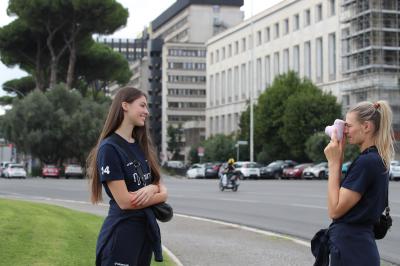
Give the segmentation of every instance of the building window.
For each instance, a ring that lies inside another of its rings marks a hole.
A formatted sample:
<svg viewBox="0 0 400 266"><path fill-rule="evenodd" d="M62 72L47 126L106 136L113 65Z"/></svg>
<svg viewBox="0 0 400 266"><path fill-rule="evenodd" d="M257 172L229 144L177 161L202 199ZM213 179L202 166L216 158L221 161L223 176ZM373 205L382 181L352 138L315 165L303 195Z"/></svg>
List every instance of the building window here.
<svg viewBox="0 0 400 266"><path fill-rule="evenodd" d="M251 49L253 48L253 36L251 33L248 37L248 48Z"/></svg>
<svg viewBox="0 0 400 266"><path fill-rule="evenodd" d="M226 55L226 50L224 46L222 49L222 56L221 60L224 60Z"/></svg>
<svg viewBox="0 0 400 266"><path fill-rule="evenodd" d="M279 23L275 23L274 28L275 29L274 33L274 37L275 39L279 38L280 33L279 32Z"/></svg>
<svg viewBox="0 0 400 266"><path fill-rule="evenodd" d="M242 99L245 99L246 97L246 86L247 88L246 83L246 64L242 64L241 67L241 85L240 92L241 90Z"/></svg>
<svg viewBox="0 0 400 266"><path fill-rule="evenodd" d="M330 16L334 16L336 13L336 1L334 0L329 0L329 14Z"/></svg>
<svg viewBox="0 0 400 266"><path fill-rule="evenodd" d="M329 62L328 67L329 65L329 80L335 80L336 78L336 37L335 33L331 33L328 37L328 53L329 59L328 57Z"/></svg>
<svg viewBox="0 0 400 266"><path fill-rule="evenodd" d="M293 31L299 30L300 25L300 21L299 14L295 14L297 15L294 15L293 20Z"/></svg>
<svg viewBox="0 0 400 266"><path fill-rule="evenodd" d="M221 78L221 103L224 104L225 104L226 100L226 95L227 97L226 90L226 72L224 71L222 71Z"/></svg>
<svg viewBox="0 0 400 266"><path fill-rule="evenodd" d="M212 51L210 54L210 64L212 65L214 62L214 54Z"/></svg>
<svg viewBox="0 0 400 266"><path fill-rule="evenodd" d="M214 92L214 97L216 105L219 105L219 102L221 98L221 92L220 79L220 75L218 72L215 77L215 85L214 89L215 93Z"/></svg>
<svg viewBox="0 0 400 266"><path fill-rule="evenodd" d="M318 82L322 82L323 80L323 42L322 37L318 38L317 37L316 44L316 81Z"/></svg>
<svg viewBox="0 0 400 266"><path fill-rule="evenodd" d="M257 46L261 45L262 41L262 35L261 31L257 31Z"/></svg>
<svg viewBox="0 0 400 266"><path fill-rule="evenodd" d="M246 51L246 38L242 38L242 52Z"/></svg>
<svg viewBox="0 0 400 266"><path fill-rule="evenodd" d="M289 49L285 49L283 52L283 73L287 73L289 70Z"/></svg>
<svg viewBox="0 0 400 266"><path fill-rule="evenodd" d="M239 41L235 41L234 54L237 55L239 51Z"/></svg>
<svg viewBox="0 0 400 266"><path fill-rule="evenodd" d="M220 54L219 53L219 49L217 49L216 52L216 62L219 62L219 58Z"/></svg>
<svg viewBox="0 0 400 266"><path fill-rule="evenodd" d="M274 75L275 77L279 75L280 73L279 57L279 52L275 52L274 55Z"/></svg>
<svg viewBox="0 0 400 266"><path fill-rule="evenodd" d="M238 100L239 98L239 67L237 66L235 66L234 71L234 85L233 83L234 89L234 94L235 100Z"/></svg>
<svg viewBox="0 0 400 266"><path fill-rule="evenodd" d="M259 96L260 95L262 90L263 90L262 77L262 62L261 58L258 58L256 62L256 88L257 96Z"/></svg>
<svg viewBox="0 0 400 266"><path fill-rule="evenodd" d="M265 59L265 82L267 89L271 84L271 69L270 56L266 56Z"/></svg>
<svg viewBox="0 0 400 266"><path fill-rule="evenodd" d="M293 71L297 73L299 73L300 65L300 56L299 45L297 45L293 47Z"/></svg>
<svg viewBox="0 0 400 266"><path fill-rule="evenodd" d="M304 26L309 26L311 23L311 13L310 9L308 9L304 11Z"/></svg>
<svg viewBox="0 0 400 266"><path fill-rule="evenodd" d="M270 41L270 27L266 27L268 28L265 28L265 38L264 36L265 41L264 42L266 43Z"/></svg>
<svg viewBox="0 0 400 266"><path fill-rule="evenodd" d="M315 14L316 18L316 22L318 22L322 20L323 16L322 11L323 13L322 8L322 2L320 5L319 3L316 7L316 12Z"/></svg>
<svg viewBox="0 0 400 266"><path fill-rule="evenodd" d="M288 18L284 20L283 27L284 25L283 34L285 35L289 33L289 20Z"/></svg>
<svg viewBox="0 0 400 266"><path fill-rule="evenodd" d="M232 101L232 94L231 92L233 88L232 87L232 71L231 67L228 71L227 78L227 91L226 89L227 94L227 98L228 98L227 100L230 104Z"/></svg>
<svg viewBox="0 0 400 266"><path fill-rule="evenodd" d="M308 41L304 43L304 76L309 79L311 79L311 45L310 41Z"/></svg>
<svg viewBox="0 0 400 266"><path fill-rule="evenodd" d="M210 90L207 94L209 99L209 103L211 107L212 106L214 105L214 101L215 97L214 98L215 93L214 80L214 76L212 75L210 75L210 83L209 81L210 87L209 85Z"/></svg>
<svg viewBox="0 0 400 266"><path fill-rule="evenodd" d="M229 44L228 47L228 57L231 57L232 55L232 44Z"/></svg>

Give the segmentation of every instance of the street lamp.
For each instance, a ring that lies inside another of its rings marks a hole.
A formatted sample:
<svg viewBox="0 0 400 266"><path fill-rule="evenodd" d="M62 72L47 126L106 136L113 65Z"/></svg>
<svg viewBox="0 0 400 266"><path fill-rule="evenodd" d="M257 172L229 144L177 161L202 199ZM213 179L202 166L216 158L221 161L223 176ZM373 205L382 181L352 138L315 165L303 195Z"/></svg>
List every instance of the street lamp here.
<svg viewBox="0 0 400 266"><path fill-rule="evenodd" d="M249 92L250 98L250 161L253 162L254 160L254 121L253 100L253 95L255 86L254 75L254 71L256 68L254 60L255 55L254 54L255 39L254 36L254 27L253 6L253 0L251 2L251 42L252 40L251 47L251 64L252 68L250 72L251 72L251 81L250 94Z"/></svg>

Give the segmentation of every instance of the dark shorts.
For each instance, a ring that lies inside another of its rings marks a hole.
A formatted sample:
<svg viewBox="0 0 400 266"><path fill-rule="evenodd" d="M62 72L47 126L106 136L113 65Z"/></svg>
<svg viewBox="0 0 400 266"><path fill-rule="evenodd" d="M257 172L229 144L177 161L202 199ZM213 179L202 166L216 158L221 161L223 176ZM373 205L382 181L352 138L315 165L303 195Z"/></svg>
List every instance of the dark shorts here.
<svg viewBox="0 0 400 266"><path fill-rule="evenodd" d="M146 231L146 222L128 219L121 222L117 225L113 233L105 245L101 255L101 266L146 266L151 264L152 250L151 242L148 238Z"/></svg>
<svg viewBox="0 0 400 266"><path fill-rule="evenodd" d="M380 266L380 258L373 233L372 226L366 226L354 225L341 223L331 225L329 230L330 246L330 265L333 266Z"/></svg>

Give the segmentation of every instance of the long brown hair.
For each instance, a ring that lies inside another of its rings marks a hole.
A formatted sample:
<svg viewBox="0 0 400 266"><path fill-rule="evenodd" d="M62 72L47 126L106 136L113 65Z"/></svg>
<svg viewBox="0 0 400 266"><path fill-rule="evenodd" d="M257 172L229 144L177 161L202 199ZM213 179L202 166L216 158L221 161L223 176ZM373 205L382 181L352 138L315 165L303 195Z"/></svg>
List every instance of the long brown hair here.
<svg viewBox="0 0 400 266"><path fill-rule="evenodd" d="M95 147L91 151L87 159L87 171L91 187L91 201L95 204L102 201L102 188L97 167L97 158L99 146L102 141L117 130L121 124L124 118L124 112L121 104L124 102L130 103L143 96L147 98L146 94L136 88L130 87L124 87L119 90L115 96L111 105L104 125ZM145 156L148 161L153 179L153 183L158 184L160 180L160 169L155 150L154 150L148 129L147 121L146 119L144 127L135 126L132 133L132 136L140 146L143 151Z"/></svg>
<svg viewBox="0 0 400 266"><path fill-rule="evenodd" d="M357 115L359 123L360 122L370 121L374 124L375 130L374 134L375 138L375 144L386 168L389 169L391 160L394 156L394 135L392 125L392 117L393 117L391 109L387 101L380 100L374 103L368 102L361 102L349 110L349 112L355 112Z"/></svg>

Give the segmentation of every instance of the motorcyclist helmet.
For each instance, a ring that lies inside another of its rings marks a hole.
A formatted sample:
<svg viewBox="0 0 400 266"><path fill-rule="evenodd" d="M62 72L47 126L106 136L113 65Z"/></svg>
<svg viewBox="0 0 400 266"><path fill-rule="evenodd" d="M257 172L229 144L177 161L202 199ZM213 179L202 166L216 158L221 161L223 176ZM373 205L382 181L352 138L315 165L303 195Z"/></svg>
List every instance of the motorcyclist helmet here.
<svg viewBox="0 0 400 266"><path fill-rule="evenodd" d="M228 165L233 165L235 162L236 161L232 158L231 157L228 161Z"/></svg>

